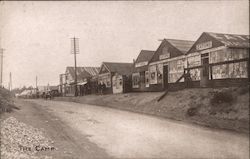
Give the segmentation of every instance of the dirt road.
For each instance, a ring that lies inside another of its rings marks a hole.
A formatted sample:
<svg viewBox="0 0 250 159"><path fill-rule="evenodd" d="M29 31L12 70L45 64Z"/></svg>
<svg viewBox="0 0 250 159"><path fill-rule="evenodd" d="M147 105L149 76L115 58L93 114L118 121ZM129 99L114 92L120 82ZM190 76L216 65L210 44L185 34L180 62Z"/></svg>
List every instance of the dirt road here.
<svg viewBox="0 0 250 159"><path fill-rule="evenodd" d="M56 152L53 156L60 158L108 158L112 157L117 158L191 158L231 158L235 159L242 158L249 158L249 138L247 135L221 130L212 129L170 120L118 110L109 108L90 105L65 102L38 100L21 100L17 102L21 109L18 113L14 113L16 117L27 123L31 124L35 127L40 127L44 128L49 136L53 138L60 151Z"/></svg>
<svg viewBox="0 0 250 159"><path fill-rule="evenodd" d="M73 129L88 137L89 140L103 149L111 156L118 158L249 158L249 138L247 135L221 130L212 129L170 120L153 117L114 109L90 105L64 102L37 100L31 101L40 105L42 109L48 111L58 117L63 122L70 126Z"/></svg>
<svg viewBox="0 0 250 159"><path fill-rule="evenodd" d="M38 152L38 156L42 153L57 159L78 159L101 158L112 158L105 151L105 150L99 147L95 144L89 141L88 136L77 131L73 129L68 125L58 118L52 113L49 112L46 108L29 101L30 100L16 100L16 105L21 109L15 111L11 113L5 114L1 117L2 119L7 118L11 116L16 118L17 120L32 126L41 130L46 133L44 134L54 141L54 145L56 149L52 151L42 151Z"/></svg>

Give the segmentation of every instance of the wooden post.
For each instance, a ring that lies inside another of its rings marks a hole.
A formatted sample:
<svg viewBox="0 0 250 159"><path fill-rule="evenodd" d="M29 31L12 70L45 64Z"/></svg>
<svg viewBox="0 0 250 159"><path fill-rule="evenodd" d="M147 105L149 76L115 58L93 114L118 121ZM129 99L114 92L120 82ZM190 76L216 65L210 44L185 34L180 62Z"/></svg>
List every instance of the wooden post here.
<svg viewBox="0 0 250 159"><path fill-rule="evenodd" d="M210 81L212 88L214 84L213 85L213 80L212 67L213 66L209 65L210 77L211 78Z"/></svg>
<svg viewBox="0 0 250 159"><path fill-rule="evenodd" d="M212 70L212 66L211 65L209 66L210 72L210 77L212 81L213 79Z"/></svg>

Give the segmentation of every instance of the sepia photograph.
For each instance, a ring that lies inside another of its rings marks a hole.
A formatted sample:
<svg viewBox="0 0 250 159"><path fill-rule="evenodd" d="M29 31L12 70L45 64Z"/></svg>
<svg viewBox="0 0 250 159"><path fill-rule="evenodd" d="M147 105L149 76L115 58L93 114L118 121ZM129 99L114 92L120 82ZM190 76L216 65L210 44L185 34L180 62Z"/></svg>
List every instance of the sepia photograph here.
<svg viewBox="0 0 250 159"><path fill-rule="evenodd" d="M98 1L0 1L0 159L250 159L249 119L250 113L249 99L250 73L249 56L250 52L249 25L249 0L184 0L154 1L150 0L140 1Z"/></svg>

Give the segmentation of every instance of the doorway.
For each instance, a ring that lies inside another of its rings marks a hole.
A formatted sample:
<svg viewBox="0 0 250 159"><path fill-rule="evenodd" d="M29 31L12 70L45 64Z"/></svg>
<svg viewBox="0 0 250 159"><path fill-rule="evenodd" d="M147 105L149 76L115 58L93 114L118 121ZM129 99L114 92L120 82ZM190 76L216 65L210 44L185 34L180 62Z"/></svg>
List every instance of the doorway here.
<svg viewBox="0 0 250 159"><path fill-rule="evenodd" d="M163 68L163 83L164 89L167 89L168 87L168 65L164 65Z"/></svg>
<svg viewBox="0 0 250 159"><path fill-rule="evenodd" d="M201 58L202 58L201 60L202 66L201 75L201 79L200 86L205 87L209 86L208 85L209 77L209 59L208 54L204 54Z"/></svg>
<svg viewBox="0 0 250 159"><path fill-rule="evenodd" d="M141 72L140 73L140 88L143 89L145 88L145 71Z"/></svg>

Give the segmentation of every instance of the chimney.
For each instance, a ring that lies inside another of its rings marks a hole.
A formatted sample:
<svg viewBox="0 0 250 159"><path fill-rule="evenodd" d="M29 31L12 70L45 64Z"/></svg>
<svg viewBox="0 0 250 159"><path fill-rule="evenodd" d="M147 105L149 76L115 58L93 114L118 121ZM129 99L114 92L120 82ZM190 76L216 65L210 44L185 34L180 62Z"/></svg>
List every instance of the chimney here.
<svg viewBox="0 0 250 159"><path fill-rule="evenodd" d="M135 64L135 59L133 59L133 64Z"/></svg>

